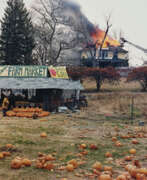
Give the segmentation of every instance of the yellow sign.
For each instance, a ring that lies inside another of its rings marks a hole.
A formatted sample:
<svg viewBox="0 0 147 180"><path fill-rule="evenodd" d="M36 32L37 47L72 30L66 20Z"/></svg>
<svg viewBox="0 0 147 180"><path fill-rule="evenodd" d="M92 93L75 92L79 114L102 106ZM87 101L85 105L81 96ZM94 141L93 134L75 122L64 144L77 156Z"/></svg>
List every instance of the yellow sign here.
<svg viewBox="0 0 147 180"><path fill-rule="evenodd" d="M57 78L68 79L69 78L67 73L66 68L65 66L55 67L50 66L48 67L51 77L53 78Z"/></svg>

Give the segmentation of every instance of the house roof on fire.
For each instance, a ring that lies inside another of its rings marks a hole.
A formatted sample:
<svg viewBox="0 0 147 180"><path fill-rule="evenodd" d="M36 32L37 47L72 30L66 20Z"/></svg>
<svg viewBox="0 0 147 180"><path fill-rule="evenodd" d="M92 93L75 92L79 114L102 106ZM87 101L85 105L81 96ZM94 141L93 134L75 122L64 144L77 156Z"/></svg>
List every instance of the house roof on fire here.
<svg viewBox="0 0 147 180"><path fill-rule="evenodd" d="M84 89L80 82L81 81L75 81L64 79L45 78L0 78L0 89L19 89L55 89L78 90L82 90Z"/></svg>

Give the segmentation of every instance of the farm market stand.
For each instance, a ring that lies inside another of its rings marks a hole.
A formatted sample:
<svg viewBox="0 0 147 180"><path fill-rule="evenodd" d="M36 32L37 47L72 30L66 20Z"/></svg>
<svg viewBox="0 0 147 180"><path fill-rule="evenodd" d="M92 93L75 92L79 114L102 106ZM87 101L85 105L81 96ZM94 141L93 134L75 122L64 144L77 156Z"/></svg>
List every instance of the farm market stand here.
<svg viewBox="0 0 147 180"><path fill-rule="evenodd" d="M0 98L2 103L5 95L9 94L10 90L13 95L13 100L15 103L11 106L9 110L6 114L9 116L30 117L34 117L39 116L39 117L46 116L50 114L49 112L53 112L58 111L58 107L62 105L69 99L73 96L77 96L80 90L83 90L83 88L79 81L70 80L66 71L66 67L39 66L0 66Z"/></svg>

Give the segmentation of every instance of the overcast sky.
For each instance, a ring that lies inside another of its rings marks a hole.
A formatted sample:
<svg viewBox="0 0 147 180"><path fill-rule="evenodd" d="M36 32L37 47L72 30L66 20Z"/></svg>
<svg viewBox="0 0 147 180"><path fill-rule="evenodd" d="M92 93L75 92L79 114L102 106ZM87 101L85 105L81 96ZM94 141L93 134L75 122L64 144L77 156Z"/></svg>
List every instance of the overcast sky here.
<svg viewBox="0 0 147 180"><path fill-rule="evenodd" d="M105 29L105 16L111 13L111 21L113 25L111 29L111 33L113 31L119 32L121 29L124 33L124 36L130 41L142 46L147 49L147 19L146 21L147 15L147 0L72 0L78 3L81 7L82 12L87 16L89 20L95 24L99 24L99 26L103 29ZM138 59L143 57L147 59L147 54L145 57L143 52L141 52L135 49L133 51L130 46L130 50L134 52L134 56L138 56ZM0 0L0 18L2 17L6 3L6 0ZM24 0L24 2L28 5L26 6L31 6L33 1L34 0Z"/></svg>

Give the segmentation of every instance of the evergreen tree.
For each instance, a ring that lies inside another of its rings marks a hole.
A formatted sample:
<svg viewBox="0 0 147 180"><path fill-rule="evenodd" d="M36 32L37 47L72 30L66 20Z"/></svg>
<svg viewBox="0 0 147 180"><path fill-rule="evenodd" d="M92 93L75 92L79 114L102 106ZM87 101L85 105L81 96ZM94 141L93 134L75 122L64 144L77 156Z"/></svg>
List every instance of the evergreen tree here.
<svg viewBox="0 0 147 180"><path fill-rule="evenodd" d="M28 12L24 5L23 0L8 0L7 2L7 6L5 10L4 16L1 22L1 26L0 45L0 56L1 54L0 60L0 64L9 65L28 65L32 64L32 51L35 46L33 34L33 26Z"/></svg>

